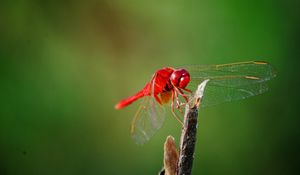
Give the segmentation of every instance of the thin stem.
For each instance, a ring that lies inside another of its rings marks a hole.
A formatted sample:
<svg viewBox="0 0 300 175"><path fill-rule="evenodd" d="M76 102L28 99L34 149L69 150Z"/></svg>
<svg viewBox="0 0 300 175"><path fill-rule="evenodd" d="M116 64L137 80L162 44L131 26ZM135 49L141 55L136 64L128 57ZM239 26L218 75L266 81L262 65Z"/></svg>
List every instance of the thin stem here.
<svg viewBox="0 0 300 175"><path fill-rule="evenodd" d="M189 101L186 105L184 120L181 136L180 143L180 151L179 159L174 158L177 152L176 147L174 143L174 139L167 138L166 143L164 149L164 168L160 171L159 175L190 175L192 171L196 139L197 129L198 109L200 105L201 100L203 96L205 87L209 80L204 80L198 87L193 97ZM177 166L173 166L175 161L178 160ZM173 95L172 103L174 103L174 93ZM175 95L176 98L176 92Z"/></svg>
<svg viewBox="0 0 300 175"><path fill-rule="evenodd" d="M178 166L178 175L187 175L191 174L194 156L195 145L196 141L197 127L198 112L198 108L196 105L191 107L187 107L185 115L184 126L182 130L181 140L180 145L180 154Z"/></svg>
<svg viewBox="0 0 300 175"><path fill-rule="evenodd" d="M181 138L180 143L180 152L178 166L178 175L190 175L192 171L195 147L197 131L198 109L200 105L200 102L203 96L206 83L210 80L205 80L199 85L197 90L196 90L195 94L186 106L185 114L184 119L184 126L182 130Z"/></svg>

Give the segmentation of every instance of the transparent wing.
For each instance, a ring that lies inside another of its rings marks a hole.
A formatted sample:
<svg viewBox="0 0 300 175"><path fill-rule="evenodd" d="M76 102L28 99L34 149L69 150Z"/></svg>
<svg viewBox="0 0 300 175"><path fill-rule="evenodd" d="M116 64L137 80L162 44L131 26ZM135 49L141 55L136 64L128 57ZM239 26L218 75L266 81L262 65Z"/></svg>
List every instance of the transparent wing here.
<svg viewBox="0 0 300 175"><path fill-rule="evenodd" d="M207 79L210 79L206 87L204 95L201 106L203 107L215 105L226 102L243 99L263 93L267 91L268 89L266 82L272 78L276 76L274 68L269 64L265 62L250 61L248 62L244 62L227 64L215 65L209 65L205 66L201 65L189 66L184 67L189 71L191 77L191 81L188 86L189 89L193 91L195 90L198 84Z"/></svg>
<svg viewBox="0 0 300 175"><path fill-rule="evenodd" d="M165 111L164 107L159 104L155 99L153 95L152 95L150 96L145 96L137 112L136 113L132 122L131 129L131 133L132 137L138 145L139 144L143 144L151 138L155 133L158 129L160 129L165 119ZM152 84L154 85L154 81ZM152 88L153 89L153 85Z"/></svg>
<svg viewBox="0 0 300 175"><path fill-rule="evenodd" d="M209 84L211 82L208 82L208 84L206 88L204 94L201 104L201 107L205 107L217 105L225 102L229 102L243 99L260 94L265 93L268 89L268 87L266 83L252 84L250 84L246 86L234 87L214 86Z"/></svg>

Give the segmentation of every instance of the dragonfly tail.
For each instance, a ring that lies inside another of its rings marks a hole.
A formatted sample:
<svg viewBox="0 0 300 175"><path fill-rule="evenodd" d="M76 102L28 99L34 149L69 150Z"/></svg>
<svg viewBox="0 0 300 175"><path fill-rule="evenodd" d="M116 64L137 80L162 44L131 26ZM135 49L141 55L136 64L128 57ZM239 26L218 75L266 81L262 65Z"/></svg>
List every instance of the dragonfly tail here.
<svg viewBox="0 0 300 175"><path fill-rule="evenodd" d="M150 93L145 92L148 90L146 90L147 84L145 88L144 88L136 94L132 96L122 100L118 103L115 105L115 109L121 109L129 105L140 98L141 98L149 94Z"/></svg>

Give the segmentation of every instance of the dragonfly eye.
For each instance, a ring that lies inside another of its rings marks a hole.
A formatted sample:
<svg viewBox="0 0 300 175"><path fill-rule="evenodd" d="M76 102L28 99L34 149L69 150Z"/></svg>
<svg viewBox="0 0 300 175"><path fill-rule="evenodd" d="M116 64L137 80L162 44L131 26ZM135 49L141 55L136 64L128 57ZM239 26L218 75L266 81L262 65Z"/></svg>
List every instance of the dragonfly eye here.
<svg viewBox="0 0 300 175"><path fill-rule="evenodd" d="M174 86L181 88L185 88L188 84L190 81L190 76L188 72L184 69L177 69L179 70L175 70L172 74L170 78L171 81Z"/></svg>

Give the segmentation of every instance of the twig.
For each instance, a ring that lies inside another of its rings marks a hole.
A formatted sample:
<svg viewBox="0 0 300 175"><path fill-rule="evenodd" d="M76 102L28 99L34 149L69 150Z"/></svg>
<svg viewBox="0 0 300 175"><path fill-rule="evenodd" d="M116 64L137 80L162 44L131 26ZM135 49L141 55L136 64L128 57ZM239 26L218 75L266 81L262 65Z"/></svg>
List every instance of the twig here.
<svg viewBox="0 0 300 175"><path fill-rule="evenodd" d="M184 126L182 130L180 144L180 150L179 161L178 158L178 153L174 142L174 138L170 136L167 137L164 147L164 167L159 173L159 175L190 175L192 171L193 159L194 152L195 148L197 129L198 108L199 108L201 100L203 96L205 87L209 80L204 80L198 87L194 95L186 106L184 118Z"/></svg>
<svg viewBox="0 0 300 175"><path fill-rule="evenodd" d="M197 126L198 110L196 106L193 106L188 108L185 116L186 120L185 119L184 126L185 126L182 131L180 146L180 157L178 167L178 173L179 175L184 174L184 175L191 174L192 168L193 158L196 140Z"/></svg>
<svg viewBox="0 0 300 175"><path fill-rule="evenodd" d="M198 110L204 91L206 84L209 80L204 80L198 87L193 97L190 101L186 106L185 114L184 119L184 127L182 130L181 138L180 143L180 153L178 165L178 175L190 175L192 171L192 167L193 163L195 146L196 140L197 128Z"/></svg>

